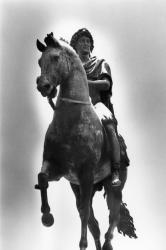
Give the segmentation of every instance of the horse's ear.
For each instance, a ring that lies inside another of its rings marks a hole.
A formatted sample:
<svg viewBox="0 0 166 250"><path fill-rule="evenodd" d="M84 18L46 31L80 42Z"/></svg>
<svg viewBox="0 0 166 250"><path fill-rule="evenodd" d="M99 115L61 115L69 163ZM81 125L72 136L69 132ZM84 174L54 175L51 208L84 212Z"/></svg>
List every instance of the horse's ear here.
<svg viewBox="0 0 166 250"><path fill-rule="evenodd" d="M46 48L47 47L43 44L37 39L36 43L37 47L40 52L44 52Z"/></svg>
<svg viewBox="0 0 166 250"><path fill-rule="evenodd" d="M50 46L56 48L61 48L61 45L59 41L53 36L53 32L52 31L49 35L48 33L44 40L47 46Z"/></svg>

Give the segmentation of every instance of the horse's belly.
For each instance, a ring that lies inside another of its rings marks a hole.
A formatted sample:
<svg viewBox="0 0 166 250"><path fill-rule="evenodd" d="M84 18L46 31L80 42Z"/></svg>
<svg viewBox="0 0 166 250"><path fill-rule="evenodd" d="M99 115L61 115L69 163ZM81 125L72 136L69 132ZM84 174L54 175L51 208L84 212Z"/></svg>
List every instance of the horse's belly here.
<svg viewBox="0 0 166 250"><path fill-rule="evenodd" d="M109 160L106 161L94 171L94 181L93 183L95 184L101 181L111 174L111 169ZM76 174L71 170L69 170L69 173L64 176L68 181L74 184L75 184L79 185L80 183L78 178Z"/></svg>

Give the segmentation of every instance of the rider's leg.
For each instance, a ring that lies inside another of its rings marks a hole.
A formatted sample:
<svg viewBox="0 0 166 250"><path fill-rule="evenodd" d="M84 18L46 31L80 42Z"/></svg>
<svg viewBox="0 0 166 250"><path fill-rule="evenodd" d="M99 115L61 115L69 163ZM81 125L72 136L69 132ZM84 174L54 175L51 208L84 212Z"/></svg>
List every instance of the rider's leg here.
<svg viewBox="0 0 166 250"><path fill-rule="evenodd" d="M108 135L111 148L111 155L110 155L112 166L112 185L115 186L120 186L121 182L119 178L120 162L120 147L119 143L115 129L114 125L112 121L113 120L105 120L104 122L104 126L106 130Z"/></svg>
<svg viewBox="0 0 166 250"><path fill-rule="evenodd" d="M129 166L130 162L129 158L128 157L127 151L127 147L125 143L124 139L118 132L117 125L118 127L118 122L115 116L113 106L114 105L110 104L110 109L112 113L112 117L115 129L116 135L118 139L120 147L120 156L121 164L126 167Z"/></svg>
<svg viewBox="0 0 166 250"><path fill-rule="evenodd" d="M110 157L111 162L112 178L112 185L115 186L120 186L121 183L119 179L120 161L120 147L118 139L117 134L116 124L114 124L114 120L115 120L113 115L111 112L103 103L99 102L100 103L95 104L95 110L98 116L106 130L108 135L111 148Z"/></svg>

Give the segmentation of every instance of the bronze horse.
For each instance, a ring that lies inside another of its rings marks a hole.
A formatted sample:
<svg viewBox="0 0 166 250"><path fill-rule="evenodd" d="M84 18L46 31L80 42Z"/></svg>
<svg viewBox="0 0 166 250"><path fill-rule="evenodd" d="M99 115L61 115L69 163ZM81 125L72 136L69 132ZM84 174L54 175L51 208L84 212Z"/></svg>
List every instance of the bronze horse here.
<svg viewBox="0 0 166 250"><path fill-rule="evenodd" d="M43 214L42 221L45 226L51 226L54 222L47 199L47 189L49 181L56 181L64 176L70 183L72 189L76 197L76 204L81 220L81 237L79 245L81 250L87 249L87 225L92 234L96 245L96 250L112 250L111 240L113 236L114 229L118 226L118 231L131 237L136 237L135 230L132 219L124 203L122 203L122 190L126 181L127 175L127 168L122 164L120 172L120 176L122 184L119 188L112 188L110 183L110 165L105 139L105 135L102 124L97 115L90 101L86 74L78 56L72 48L65 42L55 39L52 32L44 39L46 46L37 39L37 47L42 54L39 60L39 65L41 69L41 74L37 79L37 88L43 96L48 98L52 106L55 110L52 122L49 126L45 138L43 160L41 171L38 176L38 183L35 187L41 191L41 195L42 205L41 210ZM101 190L104 186L108 208L110 212L109 221L109 227L105 237L105 243L101 249L99 224L93 214L92 201L94 195L97 190ZM59 84L60 88L55 107L52 100L56 95L56 88ZM125 224L126 220L129 225Z"/></svg>

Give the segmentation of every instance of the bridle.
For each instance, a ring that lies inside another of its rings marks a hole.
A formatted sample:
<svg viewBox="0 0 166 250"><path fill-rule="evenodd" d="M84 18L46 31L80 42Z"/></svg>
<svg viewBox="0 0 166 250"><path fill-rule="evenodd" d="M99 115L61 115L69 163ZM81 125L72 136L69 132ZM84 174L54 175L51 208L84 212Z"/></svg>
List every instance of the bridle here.
<svg viewBox="0 0 166 250"><path fill-rule="evenodd" d="M48 102L53 110L55 111L57 109L51 97L47 97Z"/></svg>

